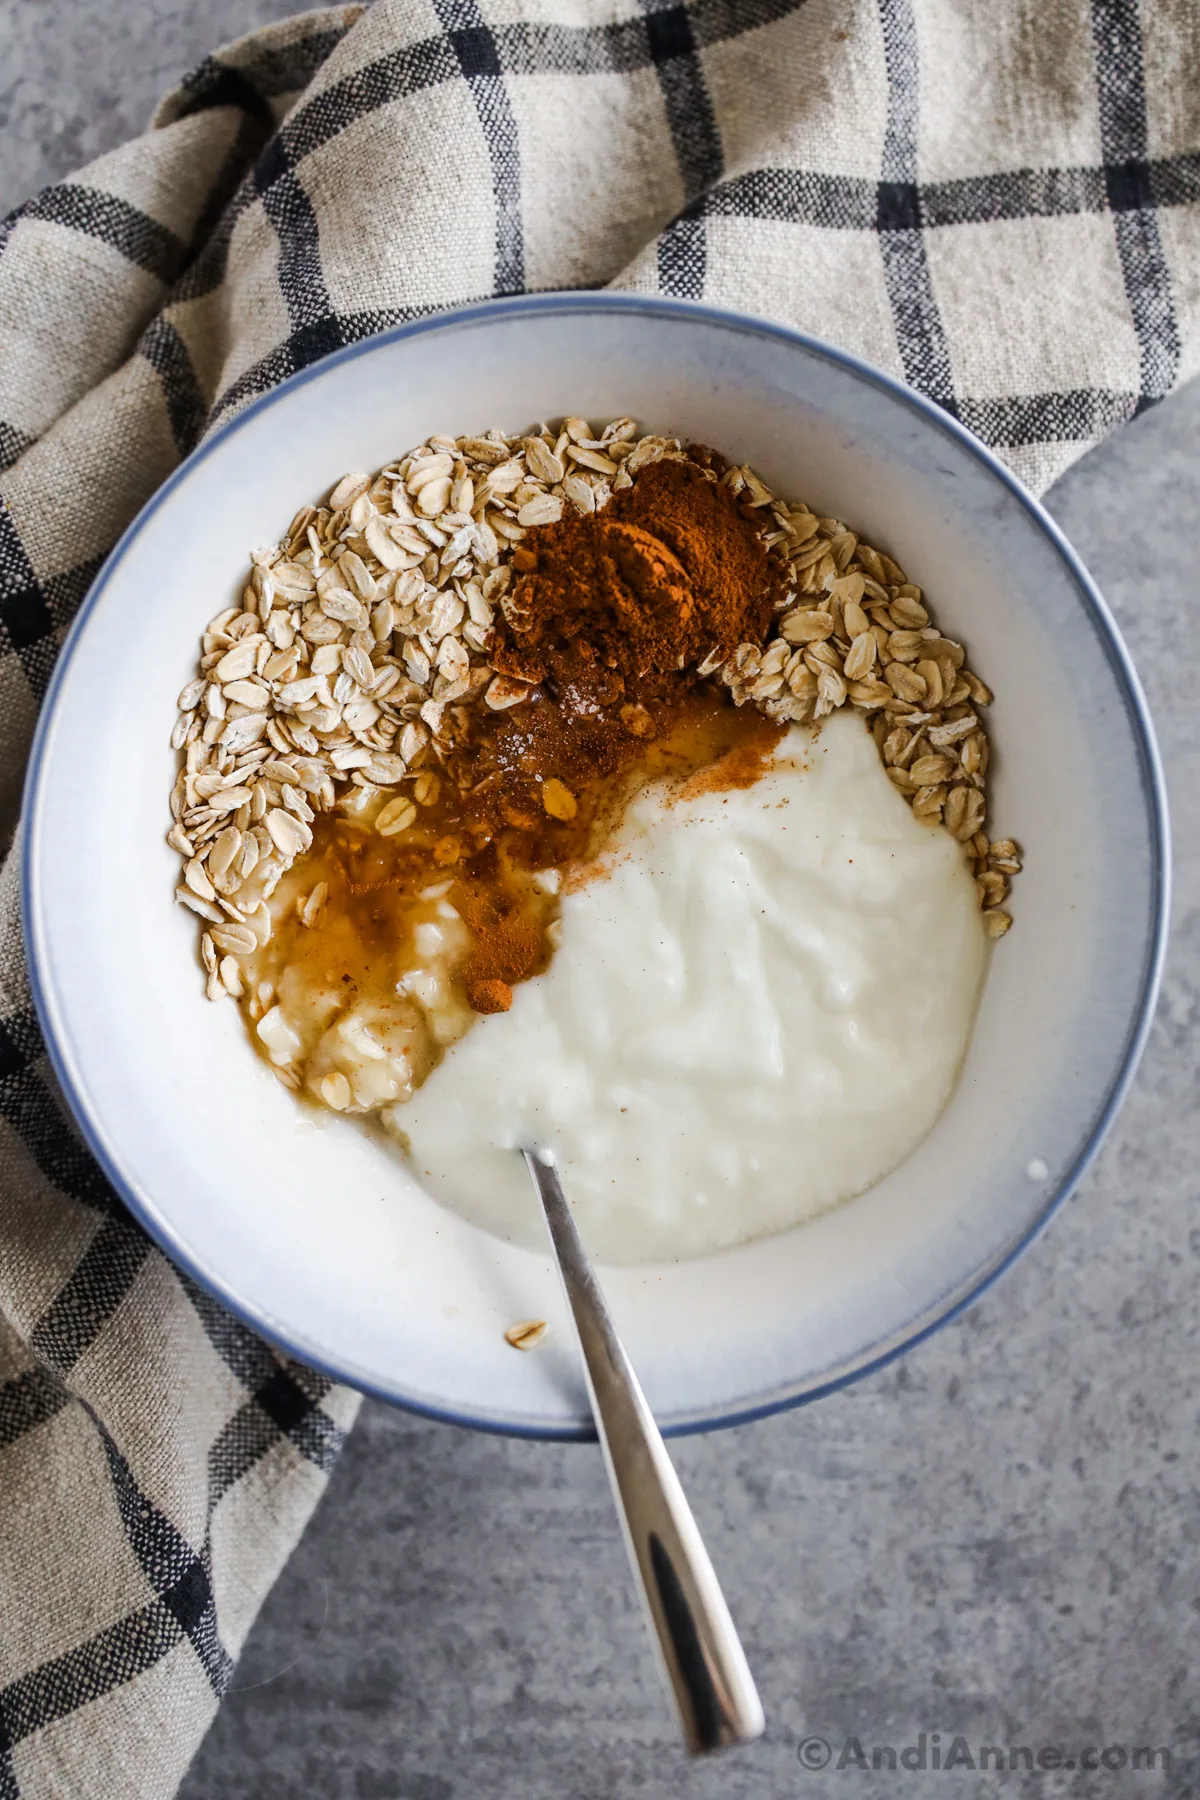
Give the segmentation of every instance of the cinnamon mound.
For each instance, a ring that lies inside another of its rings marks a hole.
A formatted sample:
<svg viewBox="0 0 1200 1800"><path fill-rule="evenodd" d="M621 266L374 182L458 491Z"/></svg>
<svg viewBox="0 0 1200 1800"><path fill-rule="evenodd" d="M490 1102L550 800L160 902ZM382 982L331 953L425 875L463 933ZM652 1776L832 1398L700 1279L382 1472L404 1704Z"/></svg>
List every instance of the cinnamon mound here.
<svg viewBox="0 0 1200 1800"><path fill-rule="evenodd" d="M665 700L696 679L696 666L710 656L726 657L742 642L761 642L779 594L779 575L758 535L756 515L694 461L664 460L645 469L598 514L568 517L531 535L513 554L518 576L489 644L489 660L499 672L542 686L552 701L572 712L593 713Z"/></svg>

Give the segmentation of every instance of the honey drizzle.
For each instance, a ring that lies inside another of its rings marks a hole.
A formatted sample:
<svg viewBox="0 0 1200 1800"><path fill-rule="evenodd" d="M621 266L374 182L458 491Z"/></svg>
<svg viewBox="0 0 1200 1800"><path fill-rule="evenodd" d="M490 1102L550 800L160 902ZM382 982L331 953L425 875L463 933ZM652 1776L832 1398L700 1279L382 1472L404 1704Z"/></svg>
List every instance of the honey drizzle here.
<svg viewBox="0 0 1200 1800"><path fill-rule="evenodd" d="M655 739L636 742L632 759L600 756L595 774L572 790L577 809L572 820L551 817L540 803L539 789L555 773L555 747L516 713L494 716L474 768L488 770L465 792L438 768L431 752L406 793L436 793L407 830L389 838L342 811L317 816L312 847L293 868L281 890L273 937L254 959L253 982L278 982L283 969L295 970L307 988L340 989L346 999L394 1004L398 975L421 966L416 929L436 916L437 902L449 902L467 926L473 946L455 974L463 1001L475 1011L507 1010L514 984L542 972L550 963L562 898L536 878L541 871L557 870L569 887L578 886L612 837L629 801L650 783L664 779L684 795L746 787L763 772L783 730L752 707L737 709L720 688L703 682L680 697ZM328 884L327 900L313 929L302 925L297 906L319 881Z"/></svg>

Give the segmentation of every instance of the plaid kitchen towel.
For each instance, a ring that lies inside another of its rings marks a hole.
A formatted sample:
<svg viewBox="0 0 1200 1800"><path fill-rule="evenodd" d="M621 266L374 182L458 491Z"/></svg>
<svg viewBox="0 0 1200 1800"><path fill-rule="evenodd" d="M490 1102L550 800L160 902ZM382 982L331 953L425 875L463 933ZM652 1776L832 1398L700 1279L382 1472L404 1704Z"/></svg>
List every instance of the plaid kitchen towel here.
<svg viewBox="0 0 1200 1800"><path fill-rule="evenodd" d="M384 326L499 293L608 285L712 301L792 322L882 364L957 415L1039 489L1102 436L1197 370L1200 338L1200 8L1188 0L473 0L382 0L298 17L213 55L161 107L146 135L28 202L0 231L0 831L11 832L31 726L62 634L105 554L135 511L206 431L293 371ZM260 1344L151 1248L73 1134L54 1093L21 962L12 855L0 879L0 1798L170 1795L217 1705L255 1612L319 1496L356 1399Z"/></svg>

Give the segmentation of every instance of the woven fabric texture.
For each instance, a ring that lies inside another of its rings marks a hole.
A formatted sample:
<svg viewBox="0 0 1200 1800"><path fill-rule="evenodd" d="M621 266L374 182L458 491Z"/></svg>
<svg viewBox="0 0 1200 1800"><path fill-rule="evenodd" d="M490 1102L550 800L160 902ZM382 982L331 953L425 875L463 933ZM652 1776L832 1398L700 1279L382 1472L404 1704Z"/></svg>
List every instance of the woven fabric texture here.
<svg viewBox="0 0 1200 1800"><path fill-rule="evenodd" d="M214 54L161 105L146 135L33 199L0 226L0 825L11 837L32 726L61 638L103 558L138 508L203 435L254 397L333 349L397 323L502 293L606 286L704 300L785 320L864 356L939 401L1040 490L1089 446L1197 370L1200 340L1200 10L1185 0L380 0L300 16ZM21 960L15 851L0 874L0 1799L171 1795L216 1708L255 1613L321 1493L357 1399L261 1344L152 1248L75 1136L54 1091Z"/></svg>

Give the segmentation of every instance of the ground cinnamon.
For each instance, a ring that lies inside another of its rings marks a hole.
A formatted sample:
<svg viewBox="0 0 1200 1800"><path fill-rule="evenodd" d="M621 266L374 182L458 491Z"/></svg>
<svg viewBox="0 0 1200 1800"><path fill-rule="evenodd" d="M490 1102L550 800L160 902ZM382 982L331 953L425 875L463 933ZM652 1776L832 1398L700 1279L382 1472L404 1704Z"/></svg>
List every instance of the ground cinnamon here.
<svg viewBox="0 0 1200 1800"><path fill-rule="evenodd" d="M712 653L730 654L741 643L762 641L778 590L778 578L756 528L757 518L703 466L691 461L669 460L654 464L596 515L577 515L532 533L513 555L517 579L493 635L489 659L500 672L546 686L551 698L572 711L604 711L622 703L638 705L675 695L681 675L690 685L696 664Z"/></svg>
<svg viewBox="0 0 1200 1800"><path fill-rule="evenodd" d="M487 827L477 861L489 871L565 864L579 856L627 787L651 740L676 737L709 709L689 703L704 658L723 660L742 642L762 642L779 594L779 575L762 542L756 519L702 461L666 460L652 465L596 515L574 515L531 532L514 553L515 580L489 642L489 660L498 671L532 683L530 698L463 753L472 776L471 796ZM496 1010L511 987L546 959L540 940L533 954L521 906L496 913L494 884L483 909L476 894L462 893L459 904L473 927L477 947L463 972L469 998L478 1011ZM766 747L778 735L762 722L748 720L749 732ZM558 801L564 787L572 804L568 812Z"/></svg>

